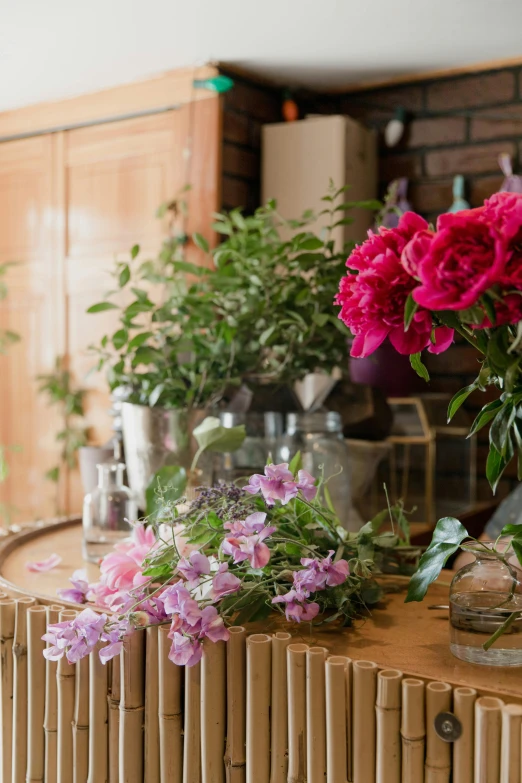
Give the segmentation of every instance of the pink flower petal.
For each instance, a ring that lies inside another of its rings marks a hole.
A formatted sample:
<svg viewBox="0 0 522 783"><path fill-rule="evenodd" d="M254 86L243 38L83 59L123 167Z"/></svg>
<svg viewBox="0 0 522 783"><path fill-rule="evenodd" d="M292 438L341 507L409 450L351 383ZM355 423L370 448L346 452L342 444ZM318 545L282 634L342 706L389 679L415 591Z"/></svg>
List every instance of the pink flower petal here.
<svg viewBox="0 0 522 783"><path fill-rule="evenodd" d="M47 559L40 561L26 562L26 569L31 572L40 573L48 572L58 566L62 561L62 557L55 553L52 553Z"/></svg>

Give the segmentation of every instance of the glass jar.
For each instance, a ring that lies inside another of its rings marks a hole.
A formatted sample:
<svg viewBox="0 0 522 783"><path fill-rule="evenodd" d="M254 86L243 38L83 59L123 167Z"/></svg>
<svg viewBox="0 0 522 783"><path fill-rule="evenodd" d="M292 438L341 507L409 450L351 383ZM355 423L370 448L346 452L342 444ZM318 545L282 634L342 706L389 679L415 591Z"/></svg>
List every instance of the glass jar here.
<svg viewBox="0 0 522 783"><path fill-rule="evenodd" d="M349 451L343 436L341 416L336 412L329 411L324 413L287 414L285 434L279 446L277 462L289 462L297 452L301 452L303 468L317 478L324 476L330 499L341 524L349 531L358 530L361 525L361 520L352 506L351 483L351 469ZM321 500L325 502L324 496Z"/></svg>
<svg viewBox="0 0 522 783"><path fill-rule="evenodd" d="M123 484L123 476L125 468L124 463L108 462L97 465L98 477L98 486L90 493L85 496L83 507L83 556L85 560L96 563L113 549L114 545L128 536L132 528L131 522L136 520L138 512L136 500L130 489Z"/></svg>
<svg viewBox="0 0 522 783"><path fill-rule="evenodd" d="M462 548L475 555L475 561L461 568L453 578L450 590L450 648L453 655L462 660L474 663L493 666L522 666L522 586L520 582L521 571L500 553L494 553L491 547L476 545ZM515 612L521 612L514 615L505 632L498 636L489 649L485 650L483 646Z"/></svg>
<svg viewBox="0 0 522 783"><path fill-rule="evenodd" d="M215 454L214 479L220 481L233 482L240 479L249 477L255 473L263 473L269 453L274 460L283 432L283 417L281 413L275 412L236 413L232 412L221 412L219 418L223 427L230 428L241 425L245 426L246 436L240 448L231 453Z"/></svg>

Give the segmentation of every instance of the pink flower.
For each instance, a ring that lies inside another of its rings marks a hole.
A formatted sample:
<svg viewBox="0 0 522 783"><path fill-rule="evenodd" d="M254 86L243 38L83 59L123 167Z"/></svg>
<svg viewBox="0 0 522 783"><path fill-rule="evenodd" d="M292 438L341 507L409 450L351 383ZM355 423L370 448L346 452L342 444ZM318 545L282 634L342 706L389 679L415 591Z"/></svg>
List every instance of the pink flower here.
<svg viewBox="0 0 522 783"><path fill-rule="evenodd" d="M227 641L230 635L228 630L225 626L222 617L218 614L217 609L213 606L206 606L201 613L201 624L198 630L198 634L200 638L207 637L211 642L223 641Z"/></svg>
<svg viewBox="0 0 522 783"><path fill-rule="evenodd" d="M185 579L189 590L198 584L200 576L210 574L210 564L208 558L204 555L197 551L192 551L187 558L183 558L178 562L177 569Z"/></svg>
<svg viewBox="0 0 522 783"><path fill-rule="evenodd" d="M69 663L75 663L90 653L101 638L107 618L106 614L98 614L91 609L87 608L71 621L63 622L49 625L42 639L51 645L44 650L44 656L49 660L57 660L65 654Z"/></svg>
<svg viewBox="0 0 522 783"><path fill-rule="evenodd" d="M272 599L272 603L282 603L286 604L285 608L285 612L287 620L296 622L309 621L313 620L317 615L319 611L319 604L312 602L307 603L303 597L298 595L295 590L291 590L284 595L276 596Z"/></svg>
<svg viewBox="0 0 522 783"><path fill-rule="evenodd" d="M167 615L171 615L175 614L179 616L180 620L190 626L195 626L201 620L201 611L199 605L191 596L184 584L180 581L166 588L161 594L161 598Z"/></svg>
<svg viewBox="0 0 522 783"><path fill-rule="evenodd" d="M336 562L332 562L332 558L334 554L334 550L330 550L327 557L322 559L314 558L301 558L301 564L306 568L295 572L293 577L294 589L299 596L307 597L313 592L344 583L349 573L349 565L346 560L341 559Z"/></svg>
<svg viewBox="0 0 522 783"><path fill-rule="evenodd" d="M176 631L168 634L172 640L172 644L168 658L175 664L181 666L192 666L196 664L201 660L202 654L202 649L201 642L193 637L184 635Z"/></svg>
<svg viewBox="0 0 522 783"><path fill-rule="evenodd" d="M217 601L225 596L238 591L241 587L241 583L240 579L228 571L228 563L221 563L217 573L213 578L211 596L212 600Z"/></svg>
<svg viewBox="0 0 522 783"><path fill-rule="evenodd" d="M507 257L505 244L497 230L483 220L482 213L474 217L472 209L465 216L460 213L440 216L437 233L421 232L406 247L403 254L403 262L405 267L416 274L422 284L413 291L413 297L418 304L431 310L462 310L471 307L505 271Z"/></svg>
<svg viewBox="0 0 522 783"><path fill-rule="evenodd" d="M87 595L90 588L87 579L86 570L80 569L75 571L69 580L73 586L72 588L59 588L57 591L58 596L64 600L76 603L82 604L87 602Z"/></svg>
<svg viewBox="0 0 522 783"><path fill-rule="evenodd" d="M115 545L115 551L108 554L102 561L100 567L103 583L113 590L127 590L145 583L151 580L142 575L142 567L145 559L152 549L156 546L157 542L154 532L152 528L147 528L139 524L134 527L131 540Z"/></svg>
<svg viewBox="0 0 522 783"><path fill-rule="evenodd" d="M506 294L502 301L495 301L494 305L496 318L494 326L499 326L507 324L515 324L522 320L522 296L519 294ZM489 328L493 326L488 316L484 313L484 319L479 325L471 324L472 328Z"/></svg>
<svg viewBox="0 0 522 783"><path fill-rule="evenodd" d="M276 528L272 526L263 527L259 533L247 536L242 535L238 536L230 536L225 538L221 546L223 553L234 557L234 563L238 563L248 559L252 568L263 568L270 561L270 551L264 540L274 532Z"/></svg>
<svg viewBox="0 0 522 783"><path fill-rule="evenodd" d="M310 501L314 499L317 493L317 489L315 486L315 479L311 474L304 470L299 470L297 476L297 488L302 494L306 501Z"/></svg>
<svg viewBox="0 0 522 783"><path fill-rule="evenodd" d="M264 498L267 506L273 506L276 500L280 501L282 505L286 504L297 495L298 491L297 485L294 480L294 477L288 468L288 463L282 463L278 465L267 465L264 469L265 475L256 474L250 477L248 485L243 489L251 494L256 494L260 492Z"/></svg>
<svg viewBox="0 0 522 783"><path fill-rule="evenodd" d="M42 573L47 572L55 568L61 563L62 559L58 554L54 553L44 560L40 561L26 562L26 569L31 572Z"/></svg>
<svg viewBox="0 0 522 783"><path fill-rule="evenodd" d="M223 527L233 532L234 535L249 535L260 532L264 527L267 514L264 512L255 512L247 516L245 520L236 520L232 522L228 522L224 523Z"/></svg>

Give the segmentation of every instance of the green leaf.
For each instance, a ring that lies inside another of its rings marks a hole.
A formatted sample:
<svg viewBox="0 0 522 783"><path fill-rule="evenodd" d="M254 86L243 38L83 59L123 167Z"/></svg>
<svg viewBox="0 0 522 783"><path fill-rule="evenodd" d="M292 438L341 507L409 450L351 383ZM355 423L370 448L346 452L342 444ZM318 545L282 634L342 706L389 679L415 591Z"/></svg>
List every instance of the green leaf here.
<svg viewBox="0 0 522 783"><path fill-rule="evenodd" d="M478 388L478 384L476 380L473 383L462 389L457 392L452 399L449 404L448 409L448 423L449 423L457 411L472 392Z"/></svg>
<svg viewBox="0 0 522 783"><path fill-rule="evenodd" d="M178 272L182 272L190 274L197 276L202 276L209 273L206 267L197 265L184 260L177 260L173 262L173 269Z"/></svg>
<svg viewBox="0 0 522 783"><path fill-rule="evenodd" d="M506 464L501 455L493 445L490 445L490 448L487 460L486 469L486 476L494 493L495 493L498 482L506 466Z"/></svg>
<svg viewBox="0 0 522 783"><path fill-rule="evenodd" d="M313 251L323 247L324 245L323 241L317 237L312 236L300 242L299 245L300 249L309 251Z"/></svg>
<svg viewBox="0 0 522 783"><path fill-rule="evenodd" d="M130 304L125 310L125 314L128 318L132 319L137 315L141 313L148 312L154 307L153 303L149 301L137 301Z"/></svg>
<svg viewBox="0 0 522 783"><path fill-rule="evenodd" d="M421 359L421 352L410 355L410 363L412 367L419 376L428 382L430 378L428 371Z"/></svg>
<svg viewBox="0 0 522 783"><path fill-rule="evenodd" d="M136 244L131 248L130 255L132 260L134 260L138 255L140 251L140 245Z"/></svg>
<svg viewBox="0 0 522 783"><path fill-rule="evenodd" d="M153 337L153 332L143 332L136 335L130 341L128 345L128 350L131 351L143 345L149 338Z"/></svg>
<svg viewBox="0 0 522 783"><path fill-rule="evenodd" d="M207 515L206 520L209 525L213 528L217 530L222 530L223 526L223 522L214 511L210 511Z"/></svg>
<svg viewBox="0 0 522 783"><path fill-rule="evenodd" d="M160 355L156 349L146 346L139 346L136 351L134 357L132 361L132 366L136 367L141 364L147 365L150 364L156 364Z"/></svg>
<svg viewBox="0 0 522 783"><path fill-rule="evenodd" d="M511 523L504 526L501 531L500 536L514 536L522 539L522 524L511 524Z"/></svg>
<svg viewBox="0 0 522 783"><path fill-rule="evenodd" d="M120 272L119 277L119 285L121 289L129 282L130 278L130 267L126 264Z"/></svg>
<svg viewBox="0 0 522 783"><path fill-rule="evenodd" d="M154 407L157 403L160 397L163 392L165 387L165 383L160 383L155 386L153 390L149 396L149 406Z"/></svg>
<svg viewBox="0 0 522 783"><path fill-rule="evenodd" d="M120 350L126 343L128 338L128 333L126 329L121 329L114 333L112 338L112 342L116 350Z"/></svg>
<svg viewBox="0 0 522 783"><path fill-rule="evenodd" d="M198 247L206 253L210 252L209 251L209 245L206 239L199 233L193 233L193 240L197 247Z"/></svg>
<svg viewBox="0 0 522 783"><path fill-rule="evenodd" d="M475 419L470 430L468 438L477 432L496 416L500 408L502 408L505 403L498 399L485 405Z"/></svg>
<svg viewBox="0 0 522 783"><path fill-rule="evenodd" d="M286 554L290 555L288 556L301 557L302 555L302 549L299 545L295 543L287 542L284 546Z"/></svg>
<svg viewBox="0 0 522 783"><path fill-rule="evenodd" d="M510 364L505 373L504 378L504 385L505 389L508 393L512 392L516 384L517 378L519 374L520 366L521 360L522 362L522 357L518 357L515 361Z"/></svg>
<svg viewBox="0 0 522 783"><path fill-rule="evenodd" d="M519 563L522 565L522 542L518 539L516 539L512 541L512 547L515 554L517 558Z"/></svg>
<svg viewBox="0 0 522 783"><path fill-rule="evenodd" d="M276 329L276 325L272 325L266 329L262 332L259 338L259 343L262 345L266 345L269 339Z"/></svg>
<svg viewBox="0 0 522 783"><path fill-rule="evenodd" d="M178 466L164 466L157 471L153 476L150 481L145 492L146 508L147 515L156 515L164 507L166 503L174 503L184 494L186 487L187 480L185 468Z"/></svg>
<svg viewBox="0 0 522 783"><path fill-rule="evenodd" d="M96 313L110 310L114 309L118 309L118 306L115 304L107 301L105 302L101 302L91 306L87 309L86 313Z"/></svg>
<svg viewBox="0 0 522 783"><path fill-rule="evenodd" d="M245 426L241 425L230 428L226 428L222 426L219 419L215 417L206 417L199 426L194 429L193 434L201 451L207 449L211 451L224 452L226 453L235 451L241 446L246 436Z"/></svg>
<svg viewBox="0 0 522 783"><path fill-rule="evenodd" d="M404 315L404 323L405 331L408 331L409 327L416 312L418 308L418 305L413 298L412 293L410 293L407 298L405 306Z"/></svg>
<svg viewBox="0 0 522 783"><path fill-rule="evenodd" d="M188 539L188 544L193 544L199 547L202 547L211 543L218 533L212 530L207 530L202 533L196 536L194 536Z"/></svg>
<svg viewBox="0 0 522 783"><path fill-rule="evenodd" d="M458 551L462 541L468 537L468 533L459 520L451 517L445 517L438 521L433 534L432 541L420 560L418 569L411 579L409 584L406 602L421 601L425 596L429 585L437 579L442 569L451 555Z"/></svg>
<svg viewBox="0 0 522 783"><path fill-rule="evenodd" d="M60 466L55 466L44 473L44 478L56 484L59 480L60 470Z"/></svg>
<svg viewBox="0 0 522 783"><path fill-rule="evenodd" d="M300 469L302 469L302 456L300 451L297 451L291 460L289 464L289 471L295 476Z"/></svg>
<svg viewBox="0 0 522 783"><path fill-rule="evenodd" d="M495 417L492 423L489 434L490 442L501 455L502 457L506 458L507 448L507 443L510 435L510 431L515 418L516 410L511 404L506 404Z"/></svg>

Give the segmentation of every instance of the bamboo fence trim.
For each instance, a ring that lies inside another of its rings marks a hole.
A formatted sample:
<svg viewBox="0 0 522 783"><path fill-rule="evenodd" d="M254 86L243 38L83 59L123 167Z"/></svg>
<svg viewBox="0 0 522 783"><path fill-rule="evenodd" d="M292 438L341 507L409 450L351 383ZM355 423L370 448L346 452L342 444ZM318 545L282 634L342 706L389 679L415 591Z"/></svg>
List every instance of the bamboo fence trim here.
<svg viewBox="0 0 522 783"><path fill-rule="evenodd" d="M474 711L477 694L476 689L464 687L456 687L454 691L454 713L462 725L462 735L454 744L453 751L453 783L474 783Z"/></svg>
<svg viewBox="0 0 522 783"><path fill-rule="evenodd" d="M56 783L57 779L57 661L46 660L45 665L45 710L44 723L45 745L45 773L44 778L47 783ZM47 607L47 624L56 624L59 620L59 615L63 608L59 605L54 604Z"/></svg>
<svg viewBox="0 0 522 783"><path fill-rule="evenodd" d="M288 713L288 783L305 783L306 779L307 745L306 740L306 658L309 647L305 644L297 643L288 645L287 650Z"/></svg>
<svg viewBox="0 0 522 783"><path fill-rule="evenodd" d="M72 783L74 772L74 759L72 726L74 719L76 666L68 662L65 656L58 660L56 673L57 683L57 783ZM59 617L59 622L70 621L76 617L77 612L72 610L61 610Z"/></svg>
<svg viewBox="0 0 522 783"><path fill-rule="evenodd" d="M123 654L121 654L110 661L110 692L108 696L108 716L109 754L109 779L110 783L119 783L119 737L120 715L121 685L121 659Z"/></svg>
<svg viewBox="0 0 522 783"><path fill-rule="evenodd" d="M28 681L28 748L26 778L27 783L42 783L44 779L45 767L45 743L43 726L45 713L45 689L41 686L45 681L46 662L43 653L46 644L42 639L46 629L47 612L45 606L30 606L27 612Z"/></svg>
<svg viewBox="0 0 522 783"><path fill-rule="evenodd" d="M518 705L511 704L502 706L501 758L500 783L521 783L522 775L522 754L521 750L522 732L522 706Z"/></svg>
<svg viewBox="0 0 522 783"><path fill-rule="evenodd" d="M246 783L269 783L270 777L270 712L271 690L271 663L272 641L271 636L264 634L254 634L248 637L246 645L247 658L246 713Z"/></svg>
<svg viewBox="0 0 522 783"><path fill-rule="evenodd" d="M306 656L306 691L307 713L307 776L309 783L318 783L323 781L326 773L326 708L325 675L325 663L327 656L327 649L321 646L308 648Z"/></svg>
<svg viewBox="0 0 522 783"><path fill-rule="evenodd" d="M227 646L227 731L225 757L225 762L227 773L227 780L242 783L246 780L246 695L247 691L246 678L246 629L241 626L231 626L229 630L230 636Z"/></svg>
<svg viewBox="0 0 522 783"><path fill-rule="evenodd" d="M376 723L376 783L401 783L401 737L400 733L401 711L402 673L396 670L389 669L380 671L377 676Z"/></svg>
<svg viewBox="0 0 522 783"><path fill-rule="evenodd" d="M160 752L159 756L160 778L162 782L181 783L183 771L182 766L182 721L181 698L181 668L173 664L168 658L171 642L168 636L171 627L166 625L159 628L158 643L159 695L158 707L159 711L159 744Z"/></svg>
<svg viewBox="0 0 522 783"><path fill-rule="evenodd" d="M158 626L151 626L146 629L145 690L145 712L144 717L145 721L144 738L145 745L144 754L144 783L158 783L160 775L159 754L160 745L159 734L159 684L158 661Z"/></svg>
<svg viewBox="0 0 522 783"><path fill-rule="evenodd" d="M340 656L330 656L326 661L324 669L325 708L326 714L325 734L326 754L326 783L344 783L348 778L348 764L347 743L348 729L347 720L348 712L347 705L346 674L350 667L351 663L350 659ZM318 764L314 772L314 778L309 778L312 783L319 783L324 777L324 772Z"/></svg>
<svg viewBox="0 0 522 783"><path fill-rule="evenodd" d="M121 685L119 739L119 775L120 783L143 783L144 757L144 724L145 654L145 632L141 631L135 631L124 639L121 657Z"/></svg>
<svg viewBox="0 0 522 783"><path fill-rule="evenodd" d="M73 737L74 771L73 783L85 783L88 777L89 767L89 670L89 657L85 657L76 663L75 702L74 720L72 725Z"/></svg>
<svg viewBox="0 0 522 783"><path fill-rule="evenodd" d="M378 665L369 661L353 661L353 700L352 704L353 748L353 779L359 783L375 783L376 727L376 718L375 709Z"/></svg>
<svg viewBox="0 0 522 783"><path fill-rule="evenodd" d="M206 638L203 643L203 656L201 662L201 761L202 783L224 783L225 777L224 757L225 753L226 711L226 692L225 688L226 662L225 642L214 643Z"/></svg>
<svg viewBox="0 0 522 783"><path fill-rule="evenodd" d="M15 631L12 651L13 655L13 724L12 747L12 783L25 783L27 764L27 753L28 749L27 738L28 723L27 718L28 679L27 630L27 610L36 603L34 598L27 597L16 599L16 610Z"/></svg>
<svg viewBox="0 0 522 783"><path fill-rule="evenodd" d="M430 682L426 688L426 725L427 729L426 746L425 777L426 783L448 783L451 771L451 745L440 738L435 731L434 722L437 715L441 712L451 712L452 690L450 684L439 682Z"/></svg>
<svg viewBox="0 0 522 783"><path fill-rule="evenodd" d="M287 662L287 648L291 641L291 634L286 632L276 632L272 638L271 714L271 783L287 783L288 759L287 751L288 741Z"/></svg>
<svg viewBox="0 0 522 783"><path fill-rule="evenodd" d="M2 759L2 780L10 783L12 775L12 755L8 749L12 748L13 694L13 655L12 651L14 639L15 627L16 605L15 601L10 599L1 599L0 604L0 663L1 667L0 688L1 711L0 716L1 723Z"/></svg>
<svg viewBox="0 0 522 783"><path fill-rule="evenodd" d="M108 703L109 667L101 662L99 655L99 651L102 646L99 642L93 653L89 657L89 770L88 783L107 783L108 779Z"/></svg>
<svg viewBox="0 0 522 783"><path fill-rule="evenodd" d="M401 739L402 737L402 783L424 783L425 726L425 687L423 681L413 678L404 678L402 684Z"/></svg>
<svg viewBox="0 0 522 783"><path fill-rule="evenodd" d="M499 783L500 777L501 742L501 731L502 711L504 704L502 700L494 697L480 697L475 700L475 761L474 770L475 780L481 783Z"/></svg>
<svg viewBox="0 0 522 783"><path fill-rule="evenodd" d="M199 663L194 666L185 668L185 693L184 726L183 769L183 783L201 783L201 724L200 720L201 708L201 664Z"/></svg>

